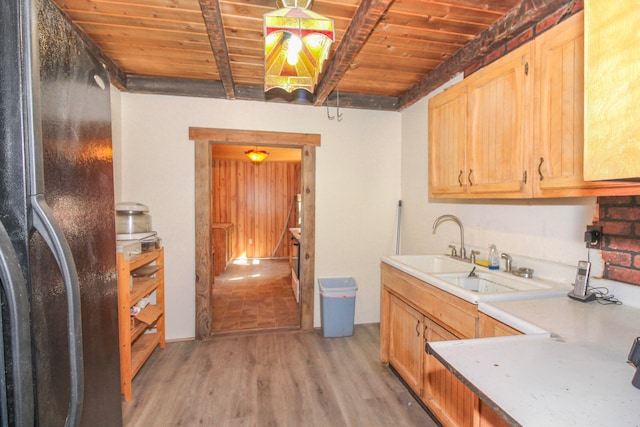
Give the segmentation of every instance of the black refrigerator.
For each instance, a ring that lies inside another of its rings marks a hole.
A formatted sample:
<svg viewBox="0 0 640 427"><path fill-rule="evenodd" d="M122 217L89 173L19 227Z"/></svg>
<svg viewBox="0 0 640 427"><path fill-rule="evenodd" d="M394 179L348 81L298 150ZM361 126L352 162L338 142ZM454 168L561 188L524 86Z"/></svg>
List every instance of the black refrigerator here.
<svg viewBox="0 0 640 427"><path fill-rule="evenodd" d="M64 16L49 0L1 0L0 5L0 298L1 347L0 358L3 368L0 374L0 426L122 426L117 307L117 282L109 75Z"/></svg>

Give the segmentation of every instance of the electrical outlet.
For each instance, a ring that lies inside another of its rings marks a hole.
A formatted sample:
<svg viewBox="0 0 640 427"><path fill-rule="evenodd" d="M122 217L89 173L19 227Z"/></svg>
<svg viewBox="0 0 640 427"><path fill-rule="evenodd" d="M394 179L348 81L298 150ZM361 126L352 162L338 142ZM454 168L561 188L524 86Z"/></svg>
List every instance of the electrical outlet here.
<svg viewBox="0 0 640 427"><path fill-rule="evenodd" d="M602 233L602 226L597 226L591 225L587 226L587 230L584 235L584 240L587 248L601 249L603 236Z"/></svg>

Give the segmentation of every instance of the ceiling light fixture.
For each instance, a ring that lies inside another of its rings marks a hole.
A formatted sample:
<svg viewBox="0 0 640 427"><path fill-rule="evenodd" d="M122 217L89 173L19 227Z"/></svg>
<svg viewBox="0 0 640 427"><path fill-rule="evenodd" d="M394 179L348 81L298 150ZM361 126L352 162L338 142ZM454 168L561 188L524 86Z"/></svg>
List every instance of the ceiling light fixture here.
<svg viewBox="0 0 640 427"><path fill-rule="evenodd" d="M245 152L245 154L254 164L258 164L262 162L269 154L269 153L263 150L253 150L253 149Z"/></svg>
<svg viewBox="0 0 640 427"><path fill-rule="evenodd" d="M313 94L313 92L324 62L328 57L331 44L335 39L334 26L333 20L316 13L308 9L312 0L307 0L305 6L299 5L304 0L280 0L276 2L279 9L264 15L265 55L265 92L274 88L281 88L290 93L297 89L303 89Z"/></svg>

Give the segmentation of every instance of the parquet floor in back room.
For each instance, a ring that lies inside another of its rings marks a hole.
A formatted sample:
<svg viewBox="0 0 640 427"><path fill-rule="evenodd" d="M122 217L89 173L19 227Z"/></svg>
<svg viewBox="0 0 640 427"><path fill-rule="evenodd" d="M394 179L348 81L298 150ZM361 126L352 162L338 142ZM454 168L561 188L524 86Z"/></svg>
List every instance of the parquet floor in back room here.
<svg viewBox="0 0 640 427"><path fill-rule="evenodd" d="M299 327L300 316L299 307L295 300L291 287L291 273L287 259L279 260L253 260L249 259L244 262L235 261L231 262L225 271L215 278L212 288L212 308L213 314L212 329L213 333L261 329Z"/></svg>

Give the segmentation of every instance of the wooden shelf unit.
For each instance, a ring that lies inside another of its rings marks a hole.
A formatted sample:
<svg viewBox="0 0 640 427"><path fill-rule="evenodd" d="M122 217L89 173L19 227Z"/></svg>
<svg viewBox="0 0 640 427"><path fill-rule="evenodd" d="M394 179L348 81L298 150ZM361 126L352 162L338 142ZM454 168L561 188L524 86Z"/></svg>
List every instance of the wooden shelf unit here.
<svg viewBox="0 0 640 427"><path fill-rule="evenodd" d="M145 362L158 345L165 349L164 284L164 250L161 249L142 253L127 261L123 253L118 253L118 307L120 351L121 389L125 401L130 401L132 397L132 380ZM155 307L158 313L156 320L149 325L131 316L130 309L143 298L155 294L155 304L150 304L144 308ZM132 272L137 269L149 265L160 267L151 277L133 277Z"/></svg>

